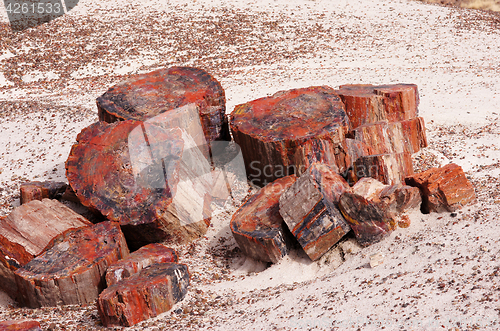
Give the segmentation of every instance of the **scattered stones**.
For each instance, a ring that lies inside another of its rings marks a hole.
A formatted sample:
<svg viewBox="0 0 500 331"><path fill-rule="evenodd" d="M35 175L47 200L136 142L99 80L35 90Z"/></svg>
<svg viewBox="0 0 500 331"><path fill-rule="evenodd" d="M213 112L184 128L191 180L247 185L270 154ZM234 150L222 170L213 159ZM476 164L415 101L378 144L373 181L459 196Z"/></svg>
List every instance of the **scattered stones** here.
<svg viewBox="0 0 500 331"><path fill-rule="evenodd" d="M354 164L353 169L353 174L357 180L364 177L370 177L378 180L386 184L392 185L406 182L405 178L413 174L413 167L411 155L407 153L395 153L391 154L379 154L359 157Z"/></svg>
<svg viewBox="0 0 500 331"><path fill-rule="evenodd" d="M99 315L103 324L107 327L114 326L132 326L142 321L158 315L171 309L174 304L182 300L186 294L190 281L190 276L187 266L183 264L169 263L162 263L152 265L104 290L100 295L97 304Z"/></svg>
<svg viewBox="0 0 500 331"><path fill-rule="evenodd" d="M100 120L111 123L120 120L126 120L131 119L145 121L172 110L190 104L196 105L207 143L219 139L230 140L225 107L225 93L219 82L204 70L198 68L184 67L172 67L170 68L157 70L149 73L137 75L112 87L105 93L97 99L97 106Z"/></svg>
<svg viewBox="0 0 500 331"><path fill-rule="evenodd" d="M279 201L281 194L296 181L297 177L293 174L285 177L278 179L262 188L246 201L236 212L233 216L230 223L230 227L234 237L240 248L244 254L256 260L276 263L289 252L289 232L279 211Z"/></svg>
<svg viewBox="0 0 500 331"><path fill-rule="evenodd" d="M104 275L108 266L127 256L129 252L124 237L117 222L103 222L90 227L84 227L73 232L64 240L35 258L15 272L16 280L20 296L20 303L31 308L73 304L85 305L90 304L96 300L99 294L105 286Z"/></svg>
<svg viewBox="0 0 500 331"><path fill-rule="evenodd" d="M254 184L262 186L286 175L303 173L308 166L315 162L323 162L338 167L341 172L346 171L348 164L344 143L345 135L349 128L349 121L345 113L343 104L338 96L332 88L325 86L319 86L278 92L272 96L259 99L237 106L231 114L230 126L236 143L241 147L248 177Z"/></svg>
<svg viewBox="0 0 500 331"><path fill-rule="evenodd" d="M63 182L59 182L49 181L43 182L35 181L21 184L20 189L20 203L23 204L33 200L41 200L45 198L52 199L56 199L60 197L65 191L67 187L67 184Z"/></svg>
<svg viewBox="0 0 500 331"><path fill-rule="evenodd" d="M68 233L77 229L91 225L90 222L61 203L56 200L44 199L41 201L37 200L33 200L20 206L15 209L7 216L0 221L0 288L14 298L18 295L14 275L14 271L23 266L49 248L57 241L64 237Z"/></svg>
<svg viewBox="0 0 500 331"><path fill-rule="evenodd" d="M35 320L21 319L22 320L0 321L0 331L43 331L39 322Z"/></svg>
<svg viewBox="0 0 500 331"><path fill-rule="evenodd" d="M476 198L473 186L467 178L461 167L455 164L451 163L439 168L432 168L421 173L415 174L406 178L406 184L420 189L423 198L422 205L422 212L426 213L435 212L452 212L457 210L468 204L474 203Z"/></svg>
<svg viewBox="0 0 500 331"><path fill-rule="evenodd" d="M296 238L308 256L313 260L317 260L345 235L351 229L337 207L340 197L349 187L346 181L325 164L315 163L308 168L306 172L299 177L297 181L282 194L279 203L279 211L290 231Z"/></svg>
<svg viewBox="0 0 500 331"><path fill-rule="evenodd" d="M132 253L127 257L110 266L106 272L106 282L108 287L115 284L124 279L130 277L130 276L139 272L143 269L153 264L169 262L178 262L178 256L175 250L157 243L147 245Z"/></svg>

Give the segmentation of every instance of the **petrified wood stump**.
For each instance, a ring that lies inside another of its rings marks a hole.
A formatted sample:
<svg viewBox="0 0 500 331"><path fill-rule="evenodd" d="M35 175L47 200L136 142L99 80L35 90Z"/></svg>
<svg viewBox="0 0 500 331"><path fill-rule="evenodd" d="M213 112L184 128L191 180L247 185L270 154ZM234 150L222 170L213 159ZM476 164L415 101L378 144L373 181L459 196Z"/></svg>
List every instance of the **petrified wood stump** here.
<svg viewBox="0 0 500 331"><path fill-rule="evenodd" d="M131 119L145 121L176 108L195 103L198 109L199 117L207 143L219 139L230 140L225 109L225 93L219 82L209 74L202 69L187 67L172 67L158 70L145 74L137 75L112 87L105 93L97 99L99 117L101 121L111 122Z"/></svg>
<svg viewBox="0 0 500 331"><path fill-rule="evenodd" d="M178 243L186 243L205 234L208 227L211 214L210 203L211 177L208 162L191 138L181 129L166 129L151 123L129 120L112 123L98 122L83 130L77 137L77 142L72 148L66 164L66 172L69 183L83 205L99 211L110 220L119 222L131 248L136 249L149 243L165 240Z"/></svg>
<svg viewBox="0 0 500 331"><path fill-rule="evenodd" d="M190 280L190 276L187 266L183 264L169 263L163 263L150 266L122 281L105 289L99 297L97 304L99 314L102 322L106 327L115 326L132 326L142 321L158 315L171 309L174 304L182 300L185 296L187 292Z"/></svg>
<svg viewBox="0 0 500 331"><path fill-rule="evenodd" d="M69 235L66 239L32 260L27 264L15 272L16 280L20 294L20 301L23 305L33 308L70 304L87 305L97 299L99 294L105 286L104 274L108 266L125 257L129 254L125 239L118 224L114 222L103 222L92 226L79 229Z"/></svg>
<svg viewBox="0 0 500 331"><path fill-rule="evenodd" d="M411 155L407 153L397 153L393 154L382 154L366 156L363 156L357 159L353 167L353 173L356 177L357 180L363 177L371 177L376 179L385 184L393 184L404 183L406 177L413 174L413 165Z"/></svg>
<svg viewBox="0 0 500 331"><path fill-rule="evenodd" d="M300 176L296 182L281 195L279 203L280 213L291 232L296 238L308 256L313 260L317 260L344 236L351 229L337 208L339 198L349 187L346 181L325 164L316 163L310 166L305 173Z"/></svg>
<svg viewBox="0 0 500 331"><path fill-rule="evenodd" d="M61 196L65 191L67 187L67 184L63 182L57 182L51 181L41 182L35 181L21 184L20 189L20 203L23 204L33 200L41 200L45 198L50 199L55 199Z"/></svg>
<svg viewBox="0 0 500 331"><path fill-rule="evenodd" d="M271 262L275 263L288 253L289 247L289 232L279 212L279 200L282 193L296 181L297 177L293 174L285 177L278 179L262 188L244 203L233 216L230 225L231 230L236 241L244 254L254 259L266 262Z"/></svg>
<svg viewBox="0 0 500 331"><path fill-rule="evenodd" d="M418 116L418 107L419 99L417 86L413 84L375 85L355 85L343 85L336 91L342 99L345 105L345 108L353 129L361 125L386 120L393 122L405 120L414 118Z"/></svg>
<svg viewBox="0 0 500 331"><path fill-rule="evenodd" d="M39 322L35 320L22 319L20 320L0 321L0 331L43 331Z"/></svg>
<svg viewBox="0 0 500 331"><path fill-rule="evenodd" d="M127 257L110 266L106 272L106 282L108 287L139 272L143 269L153 264L169 262L178 262L178 256L175 250L158 243L154 243L142 247L138 250L132 253Z"/></svg>
<svg viewBox="0 0 500 331"><path fill-rule="evenodd" d="M432 168L424 172L412 175L406 178L406 184L411 186L418 187L422 194L423 199L422 204L422 212L426 213L435 212L452 212L462 208L462 206L475 202L476 198L473 186L466 177L461 167L452 163L439 168Z"/></svg>
<svg viewBox="0 0 500 331"><path fill-rule="evenodd" d="M230 126L235 140L241 148L245 162L247 174L252 182L261 186L273 181L278 178L291 174L301 174L311 164L315 162L322 162L338 168L342 172L346 170L347 164L344 142L345 134L349 129L349 121L345 113L343 104L338 96L332 88L325 86L319 86L278 92L272 96L259 99L237 106L231 115Z"/></svg>
<svg viewBox="0 0 500 331"><path fill-rule="evenodd" d="M52 246L54 242L58 240L71 231L91 225L91 223L84 218L56 200L44 199L42 201L36 200L26 203L15 209L7 216L0 221L0 288L15 299L17 289L13 272L33 259Z"/></svg>

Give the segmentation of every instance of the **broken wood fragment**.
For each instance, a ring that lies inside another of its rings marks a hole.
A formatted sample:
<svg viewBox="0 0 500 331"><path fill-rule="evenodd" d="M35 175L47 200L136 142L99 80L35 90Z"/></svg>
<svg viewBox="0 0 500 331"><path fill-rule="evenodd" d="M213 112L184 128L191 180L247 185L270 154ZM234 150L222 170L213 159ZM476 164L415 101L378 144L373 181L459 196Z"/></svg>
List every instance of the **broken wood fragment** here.
<svg viewBox="0 0 500 331"><path fill-rule="evenodd" d="M21 184L20 189L20 204L23 204L33 200L41 200L45 198L50 199L57 199L63 194L67 187L67 183L61 182L48 181L44 182L34 181Z"/></svg>
<svg viewBox="0 0 500 331"><path fill-rule="evenodd" d="M382 154L359 157L353 167L353 174L356 176L356 180L365 177L372 177L382 182L382 183L391 185L400 183L404 183L405 178L413 174L413 165L411 155L407 153L395 153L391 154Z"/></svg>

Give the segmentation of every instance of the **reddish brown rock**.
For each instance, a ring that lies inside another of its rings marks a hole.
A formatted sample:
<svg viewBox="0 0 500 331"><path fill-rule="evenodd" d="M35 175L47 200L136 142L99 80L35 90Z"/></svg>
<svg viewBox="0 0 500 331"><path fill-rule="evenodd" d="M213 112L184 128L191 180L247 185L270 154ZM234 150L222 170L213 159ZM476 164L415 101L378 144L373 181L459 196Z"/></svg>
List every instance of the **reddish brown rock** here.
<svg viewBox="0 0 500 331"><path fill-rule="evenodd" d="M83 130L77 137L77 142L72 148L66 164L66 174L69 182L82 204L100 212L110 220L119 222L131 248L136 249L149 243L163 241L186 243L205 234L211 217L210 202L210 192L212 187L209 163L186 132L178 128L166 129L153 123L129 120L112 123L98 122Z"/></svg>
<svg viewBox="0 0 500 331"><path fill-rule="evenodd" d="M108 287L139 272L143 269L153 264L159 263L174 262L178 262L178 256L175 250L158 243L154 243L142 247L138 250L132 253L127 257L110 266L106 272L106 282Z"/></svg>
<svg viewBox="0 0 500 331"><path fill-rule="evenodd" d="M70 234L67 238L35 258L15 272L16 280L20 296L20 303L31 308L72 304L85 305L93 303L105 286L104 274L108 266L125 257L129 254L125 240L118 224L114 222L103 222L92 226L79 229Z"/></svg>
<svg viewBox="0 0 500 331"><path fill-rule="evenodd" d="M422 205L422 212L426 213L435 212L452 212L457 210L468 204L474 203L476 198L473 186L466 177L461 167L452 163L439 168L432 168L424 172L412 175L406 178L406 184L420 189L423 198Z"/></svg>
<svg viewBox="0 0 500 331"><path fill-rule="evenodd" d="M145 74L137 75L110 88L107 92L97 99L97 104L100 120L111 123L117 120L136 120L145 121L172 110L191 104L196 105L206 141L210 142L219 139L230 140L225 111L225 93L219 82L209 74L202 69L187 67L173 67L166 69L161 69Z"/></svg>
<svg viewBox="0 0 500 331"><path fill-rule="evenodd" d="M0 331L43 331L39 322L35 320L22 319L20 320L0 321Z"/></svg>
<svg viewBox="0 0 500 331"><path fill-rule="evenodd" d="M0 221L0 288L14 298L17 294L17 289L13 272L33 259L52 246L56 240L57 241L68 233L79 228L91 225L91 223L84 218L56 200L43 199L42 201L36 200L30 201L15 209L7 216Z"/></svg>
<svg viewBox="0 0 500 331"><path fill-rule="evenodd" d="M259 99L237 106L231 115L230 126L235 140L241 148L245 162L247 174L252 182L261 186L273 181L278 178L291 174L300 174L311 164L315 162L321 162L338 167L341 172L346 171L348 164L344 144L345 133L349 130L349 121L345 113L343 104L338 96L332 88L325 86L319 86L278 92L272 96Z"/></svg>
<svg viewBox="0 0 500 331"><path fill-rule="evenodd" d="M417 86L413 84L375 85L355 85L342 85L337 91L345 105L346 111L353 129L361 125L373 123L386 120L390 122L394 122L412 119L418 116L418 107L419 99Z"/></svg>
<svg viewBox="0 0 500 331"><path fill-rule="evenodd" d="M156 316L171 309L174 304L182 300L185 296L187 292L190 280L190 276L187 266L183 264L169 263L162 263L150 266L116 284L109 287L103 291L99 297L97 304L99 315L103 324L107 327L114 326L131 326L145 320Z"/></svg>
<svg viewBox="0 0 500 331"><path fill-rule="evenodd" d="M349 187L346 181L325 164L316 163L310 166L305 173L281 195L279 203L280 213L291 232L298 241L308 256L313 260L317 260L344 236L351 229L337 208L339 198Z"/></svg>
<svg viewBox="0 0 500 331"><path fill-rule="evenodd" d="M57 182L51 181L41 182L35 181L21 184L20 189L20 203L23 204L33 200L41 200L45 198L51 199L55 199L61 196L67 188L67 184L63 182Z"/></svg>
<svg viewBox="0 0 500 331"><path fill-rule="evenodd" d="M296 181L296 175L291 175L276 180L262 188L244 203L233 216L230 225L231 230L236 241L244 254L254 259L266 262L271 262L275 263L288 253L289 233L279 212L279 199L282 193Z"/></svg>
<svg viewBox="0 0 500 331"><path fill-rule="evenodd" d="M357 180L364 177L372 177L382 182L382 183L391 185L400 183L404 183L405 178L413 174L413 167L411 155L407 153L399 153L395 154L384 154L365 156L359 157L355 163L354 162L353 173Z"/></svg>

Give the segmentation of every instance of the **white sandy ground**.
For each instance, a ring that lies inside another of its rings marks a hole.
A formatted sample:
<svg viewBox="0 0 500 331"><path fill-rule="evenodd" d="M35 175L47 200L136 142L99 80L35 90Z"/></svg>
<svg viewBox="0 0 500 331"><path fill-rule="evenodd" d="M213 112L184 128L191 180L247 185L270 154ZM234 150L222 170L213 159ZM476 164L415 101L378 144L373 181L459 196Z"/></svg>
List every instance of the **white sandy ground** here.
<svg viewBox="0 0 500 331"><path fill-rule="evenodd" d="M344 330L497 330L500 310L499 240L500 236L500 138L500 17L495 14L454 9L401 0L207 1L108 1L82 0L69 14L37 28L14 34L0 28L0 216L18 205L18 186L24 180L64 180L64 163L78 131L98 119L94 99L111 86L129 75L174 65L198 66L212 73L222 84L226 92L228 114L238 104L285 89L315 85L337 86L348 83L388 83L405 82L418 84L421 98L420 113L426 120L430 145L416 160L423 166L453 162L462 166L477 189L478 203L463 209L455 215L411 213L411 227L398 230L385 240L361 250L351 238L334 249L318 262L311 263L299 249L276 265L268 266L245 258L238 250L227 225L234 207L216 216L206 237L186 247L179 247L181 260L190 266L192 281L188 296L169 312L137 325L129 330ZM36 318L47 328L55 330L101 329L95 306L21 309L0 292L0 319ZM369 256L378 252L385 254L384 263L374 268L369 267Z"/></svg>

